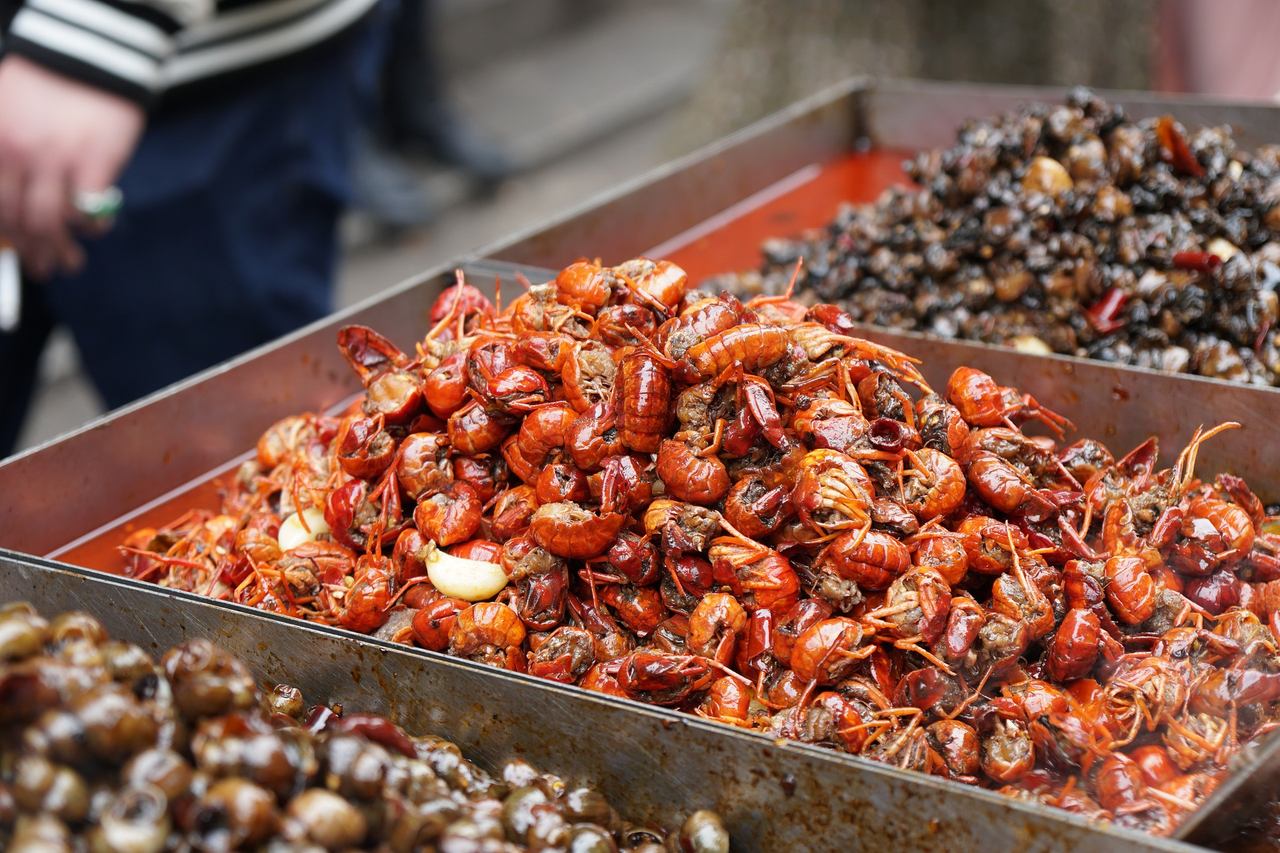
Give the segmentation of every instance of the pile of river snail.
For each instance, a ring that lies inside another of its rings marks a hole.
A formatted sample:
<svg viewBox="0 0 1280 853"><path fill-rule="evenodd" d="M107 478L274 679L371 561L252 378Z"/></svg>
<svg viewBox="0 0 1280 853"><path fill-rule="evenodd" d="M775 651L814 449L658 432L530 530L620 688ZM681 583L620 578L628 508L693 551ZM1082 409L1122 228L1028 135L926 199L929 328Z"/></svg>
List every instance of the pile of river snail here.
<svg viewBox="0 0 1280 853"><path fill-rule="evenodd" d="M730 848L727 832L715 813L697 810L672 832L629 824L591 787L578 787L514 759L493 776L468 761L455 745L439 737L411 735L384 718L322 705L307 706L299 690L282 684L262 691L246 664L202 639L169 649L157 662L136 645L109 639L100 622L84 612L68 612L46 620L25 603L0 607L0 825L0 847L13 853L60 851L151 853L164 850L219 851L438 851L442 853L513 853L536 850L600 853L620 851L722 853Z"/></svg>
<svg viewBox="0 0 1280 853"><path fill-rule="evenodd" d="M798 240L776 239L765 244L762 272L727 277L720 285L746 292L782 292L798 257L807 261L799 291L809 298L837 301L859 322L1015 347L1030 353L1057 353L1264 385L1280 385L1280 353L1276 328L1280 271L1280 146L1245 151L1226 127L1185 130L1169 116L1136 121L1086 90L1075 90L1063 104L1029 106L995 119L969 122L960 129L953 147L921 153L905 165L914 186L890 189L875 204L845 207L826 228Z"/></svg>

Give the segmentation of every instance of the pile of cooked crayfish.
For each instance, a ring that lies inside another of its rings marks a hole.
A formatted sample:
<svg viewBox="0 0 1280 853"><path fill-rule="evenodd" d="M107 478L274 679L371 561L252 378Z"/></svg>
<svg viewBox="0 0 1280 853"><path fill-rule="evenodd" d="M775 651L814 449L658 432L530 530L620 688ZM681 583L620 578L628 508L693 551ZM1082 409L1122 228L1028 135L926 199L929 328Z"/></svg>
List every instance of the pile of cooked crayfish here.
<svg viewBox="0 0 1280 853"><path fill-rule="evenodd" d="M1234 423L1199 431L1171 467L1161 468L1154 439L1118 459L1096 439L1066 442L1067 419L975 368L958 367L940 392L930 388L913 357L856 337L849 314L832 305L805 306L784 295L750 300L699 292L672 263L637 258L614 267L579 260L501 309L462 278L432 306L429 330L410 355L367 327L346 326L337 340L366 392L343 416L299 415L273 425L226 490L221 513L192 512L162 530L137 530L123 547L127 575L385 638L959 780L1158 833L1168 832L1222 780L1229 756L1280 720L1280 539L1262 503L1236 475L1202 481L1194 473L1199 446Z"/></svg>
<svg viewBox="0 0 1280 853"><path fill-rule="evenodd" d="M46 620L25 603L0 607L0 847L17 851L121 851L153 853L164 850L432 851L491 851L499 853L554 849L598 853L728 852L730 837L715 812L695 811L673 833L627 823L594 788L573 786L518 759L507 762L496 777L468 761L455 744L431 735L413 736L385 718L322 704L308 706L299 689L281 683L262 691L246 663L200 638L170 649L157 661L137 645L110 639L99 621L84 612L68 612Z"/></svg>

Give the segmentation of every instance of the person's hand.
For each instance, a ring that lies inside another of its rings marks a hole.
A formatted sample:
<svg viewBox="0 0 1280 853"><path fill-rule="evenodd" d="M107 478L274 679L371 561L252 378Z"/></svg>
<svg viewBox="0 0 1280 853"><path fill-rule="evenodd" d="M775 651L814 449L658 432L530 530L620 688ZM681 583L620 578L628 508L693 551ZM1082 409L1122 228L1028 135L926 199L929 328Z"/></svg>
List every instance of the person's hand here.
<svg viewBox="0 0 1280 853"><path fill-rule="evenodd" d="M146 120L143 108L126 99L57 74L19 56L9 55L0 61L0 236L13 241L29 273L44 278L59 270L76 271L83 263L83 254L70 229L78 218L73 202L76 191L102 191L113 184L135 148Z"/></svg>

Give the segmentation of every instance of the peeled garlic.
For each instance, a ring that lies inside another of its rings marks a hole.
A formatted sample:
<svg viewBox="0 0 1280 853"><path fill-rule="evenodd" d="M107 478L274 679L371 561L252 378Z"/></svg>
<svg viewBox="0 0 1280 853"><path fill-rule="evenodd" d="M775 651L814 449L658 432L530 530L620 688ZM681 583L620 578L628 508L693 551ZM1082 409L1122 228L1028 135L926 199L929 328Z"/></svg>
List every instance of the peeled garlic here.
<svg viewBox="0 0 1280 853"><path fill-rule="evenodd" d="M1065 167L1055 159L1044 156L1038 156L1032 160L1026 171L1022 180L1022 186L1025 192L1036 192L1055 197L1073 188L1073 182Z"/></svg>
<svg viewBox="0 0 1280 853"><path fill-rule="evenodd" d="M1240 252L1240 249L1228 241L1220 237L1216 237L1208 243L1207 250L1210 254L1214 255L1224 262Z"/></svg>
<svg viewBox="0 0 1280 853"><path fill-rule="evenodd" d="M314 541L321 535L329 532L330 528L320 510L314 507L307 507L301 511L306 521L305 527L299 513L295 513L287 517L281 524L277 538L282 551L288 551L308 542Z"/></svg>
<svg viewBox="0 0 1280 853"><path fill-rule="evenodd" d="M429 555L425 559L429 580L437 590L447 596L473 602L489 600L507 585L509 579L501 566L495 563L454 556L437 547L428 546Z"/></svg>
<svg viewBox="0 0 1280 853"><path fill-rule="evenodd" d="M1020 352L1038 355L1050 355L1053 351L1043 340L1035 336L1029 335L1021 335L1012 337L1009 341L1013 348Z"/></svg>

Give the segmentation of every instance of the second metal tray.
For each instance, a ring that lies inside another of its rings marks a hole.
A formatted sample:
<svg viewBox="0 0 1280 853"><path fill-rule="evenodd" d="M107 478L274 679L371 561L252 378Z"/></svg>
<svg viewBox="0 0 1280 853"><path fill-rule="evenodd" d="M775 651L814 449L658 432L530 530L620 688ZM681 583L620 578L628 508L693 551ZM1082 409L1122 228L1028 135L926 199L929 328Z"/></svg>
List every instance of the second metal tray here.
<svg viewBox="0 0 1280 853"><path fill-rule="evenodd" d="M913 151L953 143L956 130L966 119L992 115L1032 102L1061 102L1066 89L981 85L854 78L800 102L752 126L604 194L550 222L480 251L486 259L556 268L585 253L612 262L638 255L666 257L686 267L695 283L710 275L759 267L761 241L827 225L843 201L871 201L886 187L907 181L898 164ZM1081 434L1104 439L1115 453L1123 453L1153 434L1170 463L1198 426L1238 419L1247 429L1221 435L1205 445L1200 455L1202 471L1230 471L1246 477L1266 502L1280 502L1280 455L1268 452L1280 414L1280 389L1242 385L1183 374L1169 374L1071 357L1024 355L1013 350L877 328L866 335L925 359L929 380L939 387L952 367L965 362L1033 394L1074 420ZM1101 92L1136 118L1170 113L1191 125L1231 125L1243 147L1280 141L1280 107L1134 92Z"/></svg>

